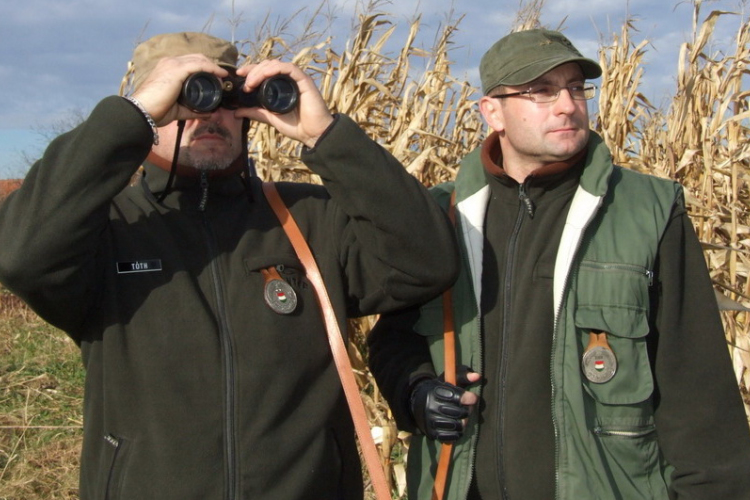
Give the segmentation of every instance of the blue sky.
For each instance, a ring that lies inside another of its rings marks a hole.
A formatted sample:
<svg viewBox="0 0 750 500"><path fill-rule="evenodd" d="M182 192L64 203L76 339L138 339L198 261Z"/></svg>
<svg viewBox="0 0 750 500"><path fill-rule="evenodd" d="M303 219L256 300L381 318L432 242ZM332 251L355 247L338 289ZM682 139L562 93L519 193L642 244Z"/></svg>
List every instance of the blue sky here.
<svg viewBox="0 0 750 500"><path fill-rule="evenodd" d="M28 169L27 159L39 157L49 139L75 116L86 116L99 99L116 93L136 42L159 33L177 31L204 31L220 37L240 39L251 38L266 17L272 24L301 9L306 9L296 18L300 24L317 4L308 0L180 0L4 0L0 22L0 178L22 177ZM561 28L583 54L596 59L600 41L619 33L627 17L633 18L638 32L632 35L635 41L649 40L645 62L644 93L655 105L668 102L673 92L680 45L691 38L693 7L688 1L663 0L545 0L542 10L542 23L549 28ZM417 13L423 17L418 43L430 48L435 34L451 15L454 20L463 15L454 39L454 75L478 85L476 67L482 54L494 42L510 30L521 2L517 0L375 0L376 10L390 14L387 19L398 27L392 39L398 44L403 42L407 26ZM327 0L335 16L330 32L336 47L344 47L357 11L367 4L361 0ZM701 12L702 19L712 10L740 12L744 0L704 0ZM737 16L723 16L718 31L730 44L742 20L748 20L747 13ZM237 27L232 27L231 18L240 19Z"/></svg>

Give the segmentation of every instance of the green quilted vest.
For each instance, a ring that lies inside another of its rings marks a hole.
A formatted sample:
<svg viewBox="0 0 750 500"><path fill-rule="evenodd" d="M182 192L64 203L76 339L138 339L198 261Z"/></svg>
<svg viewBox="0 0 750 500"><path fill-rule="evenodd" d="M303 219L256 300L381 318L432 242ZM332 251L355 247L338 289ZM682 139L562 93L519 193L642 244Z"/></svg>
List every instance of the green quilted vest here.
<svg viewBox="0 0 750 500"><path fill-rule="evenodd" d="M556 323L551 361L553 394L552 409L556 430L557 500L666 499L670 468L664 461L657 445L652 406L653 381L646 345L648 331L649 293L658 246L675 203L683 203L679 184L614 166L604 142L592 132L585 170L568 216L556 263L555 288ZM456 189L459 211L457 232L462 244L463 270L453 289L458 364L481 366L481 335L474 263L481 254L481 241L470 227L483 221L486 204L484 173L477 150L464 159L456 182L435 187L431 193L446 208L452 190ZM421 436L413 436L409 452L409 499L414 500L430 499L440 445ZM445 500L465 500L472 475L474 450L477 436L476 412L472 413L464 436L455 443ZM619 363L614 377L606 383L592 383L582 374L581 358L588 345L590 331L607 332L607 340ZM443 371L442 304L440 297L422 307L415 330L427 339L437 374Z"/></svg>

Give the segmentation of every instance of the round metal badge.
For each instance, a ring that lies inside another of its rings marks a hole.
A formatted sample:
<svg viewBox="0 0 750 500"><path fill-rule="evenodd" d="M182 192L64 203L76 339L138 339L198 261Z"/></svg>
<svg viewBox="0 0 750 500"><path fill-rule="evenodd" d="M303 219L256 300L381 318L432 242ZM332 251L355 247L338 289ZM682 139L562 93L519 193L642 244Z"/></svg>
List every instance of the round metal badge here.
<svg viewBox="0 0 750 500"><path fill-rule="evenodd" d="M278 279L271 279L266 283L264 291L264 297L267 304L274 312L281 314L290 314L296 309L297 303L297 297L295 291L286 281Z"/></svg>
<svg viewBox="0 0 750 500"><path fill-rule="evenodd" d="M602 346L594 346L584 352L581 364L583 372L587 379L592 382L598 384L607 382L613 378L617 369L617 360L612 350Z"/></svg>

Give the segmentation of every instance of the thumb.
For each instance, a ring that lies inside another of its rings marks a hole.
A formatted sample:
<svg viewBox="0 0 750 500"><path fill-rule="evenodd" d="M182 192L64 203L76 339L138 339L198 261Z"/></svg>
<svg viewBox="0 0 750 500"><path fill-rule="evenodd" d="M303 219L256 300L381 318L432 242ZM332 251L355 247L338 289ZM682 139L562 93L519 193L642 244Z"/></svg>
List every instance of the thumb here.
<svg viewBox="0 0 750 500"><path fill-rule="evenodd" d="M469 367L462 365L457 372L457 381L460 387L465 387L481 380L481 374L473 371ZM461 404L469 406L475 405L479 399L477 395L467 391L461 395Z"/></svg>
<svg viewBox="0 0 750 500"><path fill-rule="evenodd" d="M465 365L460 365L457 369L456 373L457 385L464 387L472 384L481 380L481 375L473 370L473 369Z"/></svg>

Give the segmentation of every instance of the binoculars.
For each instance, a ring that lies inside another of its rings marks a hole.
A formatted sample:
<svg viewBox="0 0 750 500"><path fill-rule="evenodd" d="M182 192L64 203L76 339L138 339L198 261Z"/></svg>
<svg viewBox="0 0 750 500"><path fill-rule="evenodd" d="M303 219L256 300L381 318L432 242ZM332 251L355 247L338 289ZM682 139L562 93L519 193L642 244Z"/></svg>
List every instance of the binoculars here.
<svg viewBox="0 0 750 500"><path fill-rule="evenodd" d="M178 102L195 112L204 113L211 112L221 106L227 109L235 109L243 107L261 107L278 114L284 114L290 112L298 105L299 91L295 81L287 75L276 75L265 80L257 88L250 92L241 91L245 79L234 75L221 79L209 72L200 72L190 75L184 82Z"/></svg>

